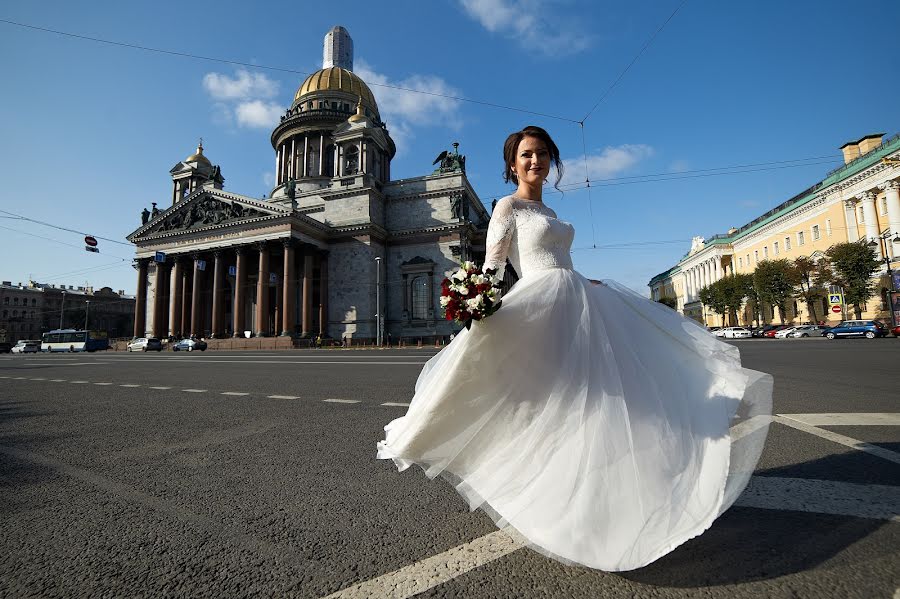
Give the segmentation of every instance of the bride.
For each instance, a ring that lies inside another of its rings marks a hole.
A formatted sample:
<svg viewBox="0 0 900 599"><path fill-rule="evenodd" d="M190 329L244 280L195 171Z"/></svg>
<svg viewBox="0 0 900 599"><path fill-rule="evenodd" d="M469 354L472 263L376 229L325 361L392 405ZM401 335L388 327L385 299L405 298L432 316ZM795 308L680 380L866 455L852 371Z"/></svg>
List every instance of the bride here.
<svg viewBox="0 0 900 599"><path fill-rule="evenodd" d="M570 249L575 230L543 202L542 189L553 165L559 182L562 172L559 149L544 129L531 126L510 135L504 146L505 180L518 186L514 194L498 201L488 228L485 269L495 268L502 277L507 258L521 277L504 298L500 310L461 333L422 368L407 414L385 425L385 439L377 444L377 458L391 459L401 471L417 463L429 478L443 477L451 481L473 509L482 508L500 528L514 528L533 549L560 561L611 571L631 570L649 564L705 530L734 502L747 483L761 452L771 411L772 377L742 368L738 350L662 304L648 300L610 280L597 286L573 270Z"/></svg>

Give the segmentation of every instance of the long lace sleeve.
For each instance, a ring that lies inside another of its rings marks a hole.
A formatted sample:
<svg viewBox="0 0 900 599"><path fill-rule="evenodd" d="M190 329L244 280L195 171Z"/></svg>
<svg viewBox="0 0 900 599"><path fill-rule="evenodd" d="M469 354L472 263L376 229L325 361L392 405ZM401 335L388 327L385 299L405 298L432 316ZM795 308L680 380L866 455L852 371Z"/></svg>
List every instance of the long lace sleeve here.
<svg viewBox="0 0 900 599"><path fill-rule="evenodd" d="M515 222L511 199L507 198L498 202L491 216L486 238L486 252L484 268L496 270L498 278L504 278L506 261L515 228Z"/></svg>

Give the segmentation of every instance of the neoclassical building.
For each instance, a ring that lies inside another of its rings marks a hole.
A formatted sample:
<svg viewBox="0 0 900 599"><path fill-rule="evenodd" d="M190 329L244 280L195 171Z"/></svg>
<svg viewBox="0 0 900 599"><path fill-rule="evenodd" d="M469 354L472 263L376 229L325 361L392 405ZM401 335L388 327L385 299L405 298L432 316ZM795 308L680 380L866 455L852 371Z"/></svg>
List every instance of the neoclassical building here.
<svg viewBox="0 0 900 599"><path fill-rule="evenodd" d="M376 338L379 326L383 335L424 338L448 335L458 327L441 319L439 302L440 280L462 260L482 257L489 215L466 178L464 157L455 148L442 154L439 168L429 175L392 181L390 163L396 152L395 144L380 117L377 101L369 86L353 72L353 42L344 27L335 27L325 36L323 68L305 78L271 136L277 180L268 198L260 199L225 191L221 168L212 164L202 146L171 169L172 191L168 208L144 212L141 226L126 238L136 245L137 292L134 336L178 337L190 334L215 338L254 336Z"/></svg>
<svg viewBox="0 0 900 599"><path fill-rule="evenodd" d="M889 261L893 270L900 270L900 245L890 241L900 233L900 133L886 140L883 134L875 134L844 144L841 148L846 163L831 172L822 180L741 227L705 240L695 236L690 251L671 268L650 279L651 298L657 300L664 296L676 299L678 311L707 325L721 325L721 317L704 307L697 296L703 287L733 273L752 273L760 260L806 256L818 260L832 244L868 239L876 246L879 259ZM890 320L888 292L891 288L886 263L877 275L879 294L866 304L863 317ZM794 302L787 310L786 321L813 321L804 302ZM842 314L831 312L826 301L816 312L816 320L840 321ZM754 318L748 306L739 316L740 324L750 324ZM770 309L763 317L769 320L773 317Z"/></svg>

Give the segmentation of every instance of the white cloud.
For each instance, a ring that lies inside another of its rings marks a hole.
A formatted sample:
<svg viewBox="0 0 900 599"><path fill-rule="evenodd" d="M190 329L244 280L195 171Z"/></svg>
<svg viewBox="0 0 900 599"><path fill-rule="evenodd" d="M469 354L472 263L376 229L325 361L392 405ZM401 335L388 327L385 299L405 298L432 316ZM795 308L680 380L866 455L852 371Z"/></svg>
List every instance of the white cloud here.
<svg viewBox="0 0 900 599"><path fill-rule="evenodd" d="M262 178L263 182L266 187L270 188L274 187L276 179L275 178L275 173L271 171L263 172Z"/></svg>
<svg viewBox="0 0 900 599"><path fill-rule="evenodd" d="M436 126L454 129L460 129L462 122L459 113L460 101L442 96L460 96L461 92L436 75L413 75L402 80L394 80L376 71L363 60L357 59L354 72L372 87L378 103L381 118L386 122L399 151L415 134L416 127ZM421 91L427 93L416 93L405 89Z"/></svg>
<svg viewBox="0 0 900 599"><path fill-rule="evenodd" d="M273 128L278 122L279 118L283 111L282 107L276 103L266 102L259 100L246 101L239 104L234 108L236 120L239 126L254 128Z"/></svg>
<svg viewBox="0 0 900 599"><path fill-rule="evenodd" d="M278 93L279 83L268 78L264 73L252 73L244 69L239 69L234 77L217 73L207 73L203 79L203 87L211 97L219 101L230 100L243 100L274 97Z"/></svg>
<svg viewBox="0 0 900 599"><path fill-rule="evenodd" d="M679 159L672 162L669 167L668 172L675 173L682 173L687 171L691 168L688 160Z"/></svg>
<svg viewBox="0 0 900 599"><path fill-rule="evenodd" d="M644 159L651 157L654 153L654 149L650 146L642 144L624 144L616 147L609 146L597 153L587 155L587 171L591 180L598 180L614 177L628 170ZM585 158L581 157L564 159L563 163L565 171L563 180L560 184L580 183L585 181Z"/></svg>
<svg viewBox="0 0 900 599"><path fill-rule="evenodd" d="M575 18L566 18L559 7L553 7L554 0L460 0L461 6L468 15L477 21L487 30L518 41L520 45L535 49L549 56L561 56L575 54L584 50L590 46L593 40Z"/></svg>
<svg viewBox="0 0 900 599"><path fill-rule="evenodd" d="M240 68L233 77L228 75L212 72L205 75L203 79L203 87L213 101L213 121L219 125L253 128L270 128L275 126L283 110L283 106L267 100L279 94L279 82L271 79L261 73L253 73Z"/></svg>

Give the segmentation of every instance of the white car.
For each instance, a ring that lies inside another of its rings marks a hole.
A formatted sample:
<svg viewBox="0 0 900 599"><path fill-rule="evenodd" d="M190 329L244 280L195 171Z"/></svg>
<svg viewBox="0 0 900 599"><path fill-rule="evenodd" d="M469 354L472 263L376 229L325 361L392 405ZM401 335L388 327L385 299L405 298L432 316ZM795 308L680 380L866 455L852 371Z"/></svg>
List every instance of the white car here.
<svg viewBox="0 0 900 599"><path fill-rule="evenodd" d="M143 352L150 351L162 351L162 345L159 339L153 338L142 337L140 338L136 338L126 346L127 352L139 351Z"/></svg>
<svg viewBox="0 0 900 599"><path fill-rule="evenodd" d="M790 336L795 331L797 327L790 327L777 331L774 336L776 338L786 338Z"/></svg>
<svg viewBox="0 0 900 599"><path fill-rule="evenodd" d="M11 349L11 353L37 353L41 350L41 345L39 341L27 340L19 340Z"/></svg>
<svg viewBox="0 0 900 599"><path fill-rule="evenodd" d="M743 327L726 327L724 330L723 337L731 339L748 338L752 338L752 333L747 329Z"/></svg>

